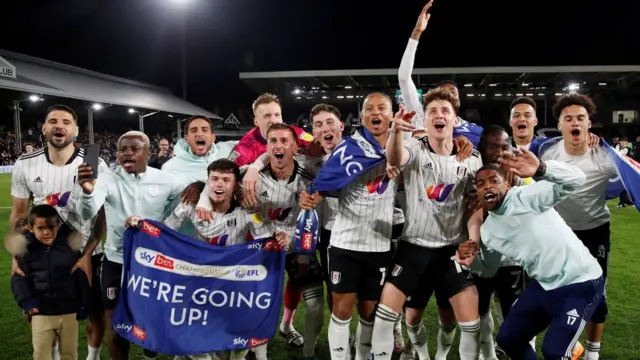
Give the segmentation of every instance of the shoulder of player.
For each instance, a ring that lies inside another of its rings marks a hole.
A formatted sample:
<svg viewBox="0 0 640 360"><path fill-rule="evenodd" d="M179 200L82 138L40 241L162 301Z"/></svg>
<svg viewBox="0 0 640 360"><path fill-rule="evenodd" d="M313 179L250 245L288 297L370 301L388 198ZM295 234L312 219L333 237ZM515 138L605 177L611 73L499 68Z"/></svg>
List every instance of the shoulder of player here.
<svg viewBox="0 0 640 360"><path fill-rule="evenodd" d="M38 158L36 157L44 156L44 152L45 148L41 148L30 153L27 153L20 156L17 160L17 162L20 161L25 161L31 159Z"/></svg>
<svg viewBox="0 0 640 360"><path fill-rule="evenodd" d="M315 177L315 175L309 170L303 166L301 166L299 165L297 169L297 174L301 176L303 178L307 180L313 180Z"/></svg>

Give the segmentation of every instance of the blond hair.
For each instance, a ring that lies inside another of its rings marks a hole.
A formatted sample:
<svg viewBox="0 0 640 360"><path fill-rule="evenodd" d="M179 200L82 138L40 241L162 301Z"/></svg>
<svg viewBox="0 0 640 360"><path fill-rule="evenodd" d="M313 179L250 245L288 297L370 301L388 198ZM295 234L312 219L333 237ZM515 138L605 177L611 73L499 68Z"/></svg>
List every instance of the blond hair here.
<svg viewBox="0 0 640 360"><path fill-rule="evenodd" d="M264 93L259 96L253 103L252 107L254 115L255 117L258 106L265 104L276 103L281 106L281 105L280 101L276 95L269 93Z"/></svg>
<svg viewBox="0 0 640 360"><path fill-rule="evenodd" d="M148 150L150 147L150 141L148 137L144 132L132 130L127 132L120 136L120 137L117 142L119 148L119 145L122 139L127 138L138 138L142 139L143 143Z"/></svg>

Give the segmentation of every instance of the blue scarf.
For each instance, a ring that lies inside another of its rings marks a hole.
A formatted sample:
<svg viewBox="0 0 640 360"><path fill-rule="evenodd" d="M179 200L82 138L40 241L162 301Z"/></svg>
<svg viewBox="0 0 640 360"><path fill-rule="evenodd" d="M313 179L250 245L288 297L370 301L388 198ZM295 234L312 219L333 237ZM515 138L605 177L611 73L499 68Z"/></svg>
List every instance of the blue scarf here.
<svg viewBox="0 0 640 360"><path fill-rule="evenodd" d="M345 187L365 172L373 168L386 161L385 153L377 141L367 129L359 129L353 136L347 137L334 149L329 158L320 170L314 182L315 190L321 192L337 191Z"/></svg>
<svg viewBox="0 0 640 360"><path fill-rule="evenodd" d="M461 125L453 128L453 137L455 138L459 136L463 136L469 140L473 144L476 149L480 140L481 135L483 131L483 127L469 122L465 122Z"/></svg>

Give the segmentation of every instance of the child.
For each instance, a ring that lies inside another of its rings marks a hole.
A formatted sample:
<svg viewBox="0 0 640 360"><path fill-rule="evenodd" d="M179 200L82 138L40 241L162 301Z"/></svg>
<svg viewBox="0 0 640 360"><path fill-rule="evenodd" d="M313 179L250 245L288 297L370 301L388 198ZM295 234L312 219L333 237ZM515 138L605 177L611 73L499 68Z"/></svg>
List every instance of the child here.
<svg viewBox="0 0 640 360"><path fill-rule="evenodd" d="M31 323L34 360L51 360L54 339L58 339L60 360L77 360L78 332L78 320L86 310L88 286L88 282L82 270L71 272L80 255L81 237L79 233L73 232L66 226L61 226L61 221L56 210L49 205L39 205L31 209L28 221L28 230L25 235L18 233L9 234L4 245L10 253L17 257L19 265L26 276L14 274L11 279L11 288L17 303L24 311L26 320Z"/></svg>

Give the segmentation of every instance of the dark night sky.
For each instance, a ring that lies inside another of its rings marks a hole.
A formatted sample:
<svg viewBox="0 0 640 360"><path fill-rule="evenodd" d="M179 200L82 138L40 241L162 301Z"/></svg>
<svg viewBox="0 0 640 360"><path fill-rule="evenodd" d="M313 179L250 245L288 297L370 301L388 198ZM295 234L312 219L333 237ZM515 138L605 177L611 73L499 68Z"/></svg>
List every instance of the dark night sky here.
<svg viewBox="0 0 640 360"><path fill-rule="evenodd" d="M240 71L304 70L358 68L396 68L423 2L419 0L340 0L192 0L187 13L188 100L210 109L217 105L224 107L252 100L254 93L237 79ZM561 0L523 1L438 0L432 10L432 18L416 59L416 67L528 65L640 65L640 31L637 18L639 6L630 0L588 1ZM3 3L0 48L123 77L167 87L180 97L180 41L181 10L168 0L21 0L12 5Z"/></svg>

